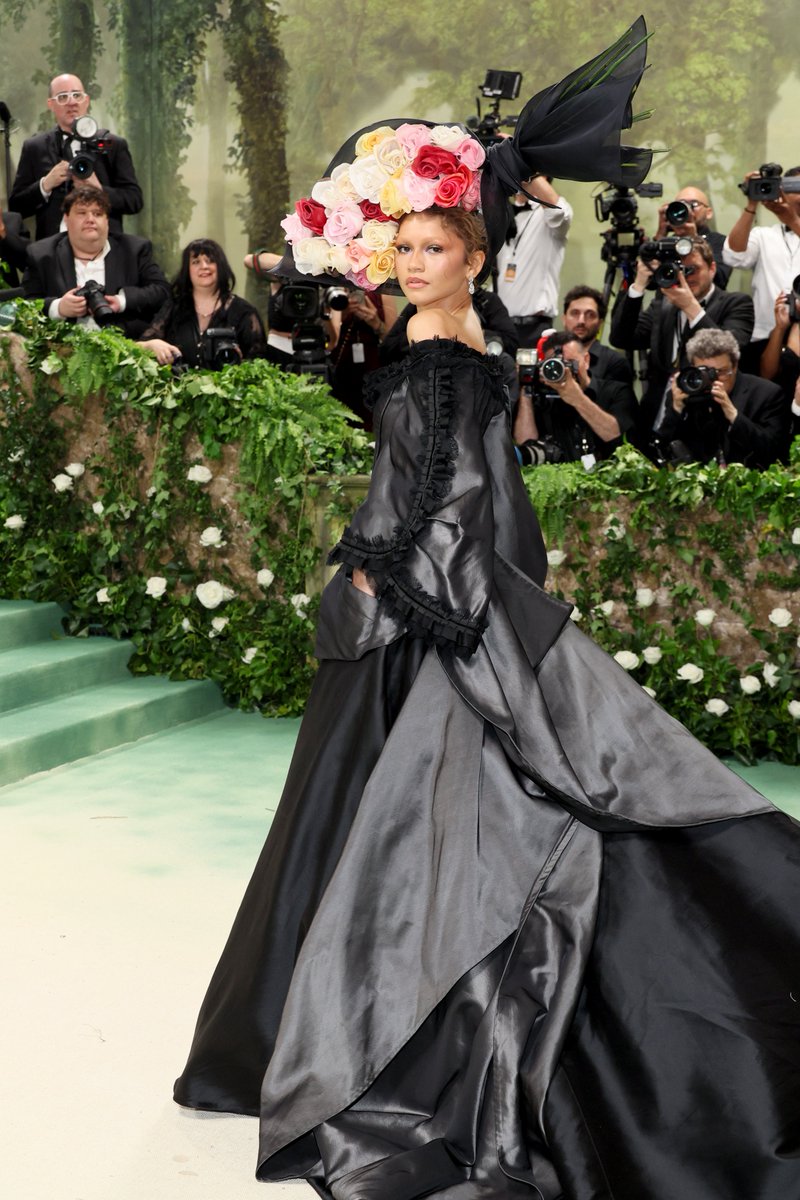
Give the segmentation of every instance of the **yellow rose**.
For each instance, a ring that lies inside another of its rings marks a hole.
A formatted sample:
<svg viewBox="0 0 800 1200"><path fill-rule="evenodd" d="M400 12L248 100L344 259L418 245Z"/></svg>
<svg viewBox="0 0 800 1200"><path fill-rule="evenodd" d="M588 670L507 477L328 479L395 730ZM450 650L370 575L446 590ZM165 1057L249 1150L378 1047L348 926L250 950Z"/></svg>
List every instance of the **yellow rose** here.
<svg viewBox="0 0 800 1200"><path fill-rule="evenodd" d="M395 132L391 127L384 126L368 132L362 135L358 140L356 144L356 156L359 157L373 152L376 146L386 138L395 138Z"/></svg>
<svg viewBox="0 0 800 1200"><path fill-rule="evenodd" d="M380 190L378 202L382 211L387 215L399 219L406 213L411 212L412 206L410 201L399 184L399 172L398 175L389 178Z"/></svg>
<svg viewBox="0 0 800 1200"><path fill-rule="evenodd" d="M375 253L366 268L367 279L376 286L384 283L387 279L395 277L395 258L396 254L395 247Z"/></svg>

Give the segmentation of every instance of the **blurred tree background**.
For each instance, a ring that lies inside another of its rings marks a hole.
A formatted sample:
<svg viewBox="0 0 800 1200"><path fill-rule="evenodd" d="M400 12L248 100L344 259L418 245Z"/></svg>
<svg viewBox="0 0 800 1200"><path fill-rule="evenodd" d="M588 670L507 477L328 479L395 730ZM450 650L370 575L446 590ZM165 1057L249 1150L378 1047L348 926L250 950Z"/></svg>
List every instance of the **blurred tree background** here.
<svg viewBox="0 0 800 1200"><path fill-rule="evenodd" d="M474 112L477 89L488 67L523 71L522 100L600 49L643 10L653 34L649 68L637 97L639 109L655 109L652 120L636 126L635 139L661 149L651 177L664 181L666 196L689 181L710 190L721 230L729 228L741 203L735 184L745 171L772 157L787 167L800 163L795 133L800 86L797 69L800 33L795 0L706 0L702 6L677 6L673 0L645 0L635 7L612 0L598 7L544 0L506 0L500 7L485 0L416 0L413 6L388 6L375 0L339 0L335 7L314 0L59 0L0 0L0 61L5 99L15 119L11 153L16 159L23 137L50 124L44 103L48 78L66 69L79 74L92 95L96 118L128 138L145 195L145 211L127 227L151 237L167 270L174 268L179 248L190 237L208 234L224 242L235 264L248 247L280 248L279 222L292 198L304 193L351 130L380 117L410 115L461 122ZM599 282L603 274L590 185L568 183L562 188L576 212L563 279ZM641 201L642 222L653 227L658 201ZM504 105L506 115L519 110L517 102Z"/></svg>

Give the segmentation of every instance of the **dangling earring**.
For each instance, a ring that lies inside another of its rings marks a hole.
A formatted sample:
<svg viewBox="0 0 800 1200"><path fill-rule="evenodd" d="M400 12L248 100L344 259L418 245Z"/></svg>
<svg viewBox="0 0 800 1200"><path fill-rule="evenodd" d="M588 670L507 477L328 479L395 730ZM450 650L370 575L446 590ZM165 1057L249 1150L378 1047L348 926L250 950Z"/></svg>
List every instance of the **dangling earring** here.
<svg viewBox="0 0 800 1200"><path fill-rule="evenodd" d="M468 279L468 292L470 296L474 295L475 291L474 279L470 276Z"/></svg>

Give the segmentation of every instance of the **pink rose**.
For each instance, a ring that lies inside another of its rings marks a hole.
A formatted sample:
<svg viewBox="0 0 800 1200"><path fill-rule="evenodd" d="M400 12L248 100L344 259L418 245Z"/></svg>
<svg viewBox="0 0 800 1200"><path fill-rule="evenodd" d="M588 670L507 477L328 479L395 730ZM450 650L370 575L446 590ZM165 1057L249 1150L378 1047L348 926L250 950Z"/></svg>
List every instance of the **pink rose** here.
<svg viewBox="0 0 800 1200"><path fill-rule="evenodd" d="M461 166L455 171L439 181L435 195L435 204L440 207L447 208L456 206L465 194L472 180L472 174L465 166Z"/></svg>
<svg viewBox="0 0 800 1200"><path fill-rule="evenodd" d="M363 270L372 258L374 251L365 245L362 239L354 238L346 247L346 255L352 266L355 271L359 271Z"/></svg>
<svg viewBox="0 0 800 1200"><path fill-rule="evenodd" d="M433 205L437 186L437 180L424 179L417 175L409 168L404 171L400 180L401 187L412 206L412 211L419 212L426 210Z"/></svg>
<svg viewBox="0 0 800 1200"><path fill-rule="evenodd" d="M396 139L410 162L414 159L419 149L430 142L430 129L425 125L407 123L399 126L395 132Z"/></svg>
<svg viewBox="0 0 800 1200"><path fill-rule="evenodd" d="M479 207L481 196L481 175L478 171L473 177L461 201L461 206L466 211L473 211Z"/></svg>
<svg viewBox="0 0 800 1200"><path fill-rule="evenodd" d="M411 165L412 170L421 178L432 179L453 174L459 166L458 160L451 152L432 145L425 145L419 149Z"/></svg>
<svg viewBox="0 0 800 1200"><path fill-rule="evenodd" d="M315 235L321 235L327 218L325 208L317 202L308 198L304 198L296 202L295 207L296 213L303 225Z"/></svg>
<svg viewBox="0 0 800 1200"><path fill-rule="evenodd" d="M328 241L336 245L344 245L359 234L364 223L364 216L357 204L350 204L340 206L332 211L324 225L323 234Z"/></svg>
<svg viewBox="0 0 800 1200"><path fill-rule="evenodd" d="M345 276L346 279L362 290L373 290L377 285L372 283L368 278L364 270L350 270Z"/></svg>
<svg viewBox="0 0 800 1200"><path fill-rule="evenodd" d="M389 221L393 219L392 215L384 213L379 204L368 200L363 200L358 204L366 222L367 220Z"/></svg>
<svg viewBox="0 0 800 1200"><path fill-rule="evenodd" d="M486 155L483 146L474 138L468 136L459 144L454 148L454 152L459 159L461 163L471 170L476 170L484 163Z"/></svg>
<svg viewBox="0 0 800 1200"><path fill-rule="evenodd" d="M285 232L287 242L293 243L308 237L312 236L311 230L304 226L301 221L296 212L290 214L280 223Z"/></svg>

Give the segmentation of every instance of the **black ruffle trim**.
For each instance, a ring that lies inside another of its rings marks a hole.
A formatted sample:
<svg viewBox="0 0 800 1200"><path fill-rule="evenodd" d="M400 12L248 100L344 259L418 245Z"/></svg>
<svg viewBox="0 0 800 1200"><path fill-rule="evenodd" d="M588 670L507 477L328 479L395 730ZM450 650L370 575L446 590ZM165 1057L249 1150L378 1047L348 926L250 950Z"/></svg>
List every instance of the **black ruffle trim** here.
<svg viewBox="0 0 800 1200"><path fill-rule="evenodd" d="M379 594L393 611L405 621L409 632L441 646L453 646L469 654L476 651L488 622L478 620L466 610L453 610L443 605L439 599L431 595L405 571L394 571L379 588Z"/></svg>
<svg viewBox="0 0 800 1200"><path fill-rule="evenodd" d="M449 493L456 472L455 461L459 448L452 432L455 409L455 390L451 364L435 360L429 367L428 387L431 400L427 408L427 423L421 438L421 451L416 461L416 477L409 516L405 524L394 529L392 540L380 535L372 538L359 538L347 527L328 557L328 564L342 563L368 571L386 572L391 565L404 559L416 534L422 529L428 516L439 506ZM471 355L476 352L465 346Z"/></svg>
<svg viewBox="0 0 800 1200"><path fill-rule="evenodd" d="M410 364L416 360L433 354L446 365L459 365L465 361L470 361L482 367L489 375L502 379L503 371L496 357L484 354L457 340L437 337L409 344L403 355L399 360L377 369L367 375L363 384L362 398L366 407L372 410L385 393L407 376ZM452 359L452 364L446 361Z"/></svg>

